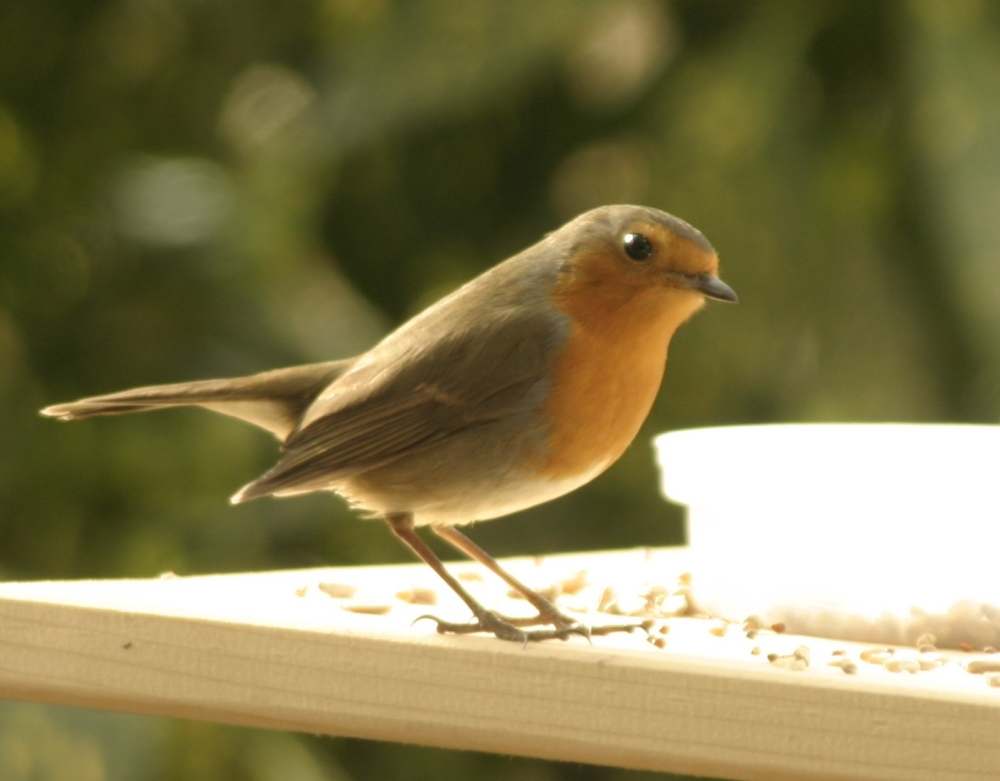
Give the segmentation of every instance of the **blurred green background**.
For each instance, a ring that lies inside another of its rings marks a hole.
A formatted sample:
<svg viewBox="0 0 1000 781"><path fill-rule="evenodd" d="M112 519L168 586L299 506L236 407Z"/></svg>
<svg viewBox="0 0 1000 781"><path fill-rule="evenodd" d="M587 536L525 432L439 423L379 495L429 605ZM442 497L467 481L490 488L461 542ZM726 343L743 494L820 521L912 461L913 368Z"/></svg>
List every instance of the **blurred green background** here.
<svg viewBox="0 0 1000 781"><path fill-rule="evenodd" d="M637 443L604 477L568 497L471 532L496 555L678 543L683 537L680 513L660 500L649 440L657 431L701 425L779 421L997 421L1000 403L1000 5L983 0L842 1L548 0L393 2L389 0L3 0L0 10L0 574L7 579L147 576L408 560L408 554L380 525L356 522L340 502L325 495L228 507L227 496L272 463L277 449L269 434L198 410L60 425L35 414L46 404L142 384L231 375L355 354L434 299L589 207L612 202L640 202L678 214L703 230L723 256L723 276L742 296L739 307L711 305L674 339L664 392ZM576 779L663 778L621 771L21 704L0 704L0 779L207 779Z"/></svg>

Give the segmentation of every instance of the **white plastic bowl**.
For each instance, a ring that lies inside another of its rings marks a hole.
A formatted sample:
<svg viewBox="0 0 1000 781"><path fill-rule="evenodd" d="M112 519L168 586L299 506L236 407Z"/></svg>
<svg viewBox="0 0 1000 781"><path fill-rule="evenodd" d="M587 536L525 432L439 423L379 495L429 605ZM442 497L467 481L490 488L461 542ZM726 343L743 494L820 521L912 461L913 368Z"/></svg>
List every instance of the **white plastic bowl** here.
<svg viewBox="0 0 1000 781"><path fill-rule="evenodd" d="M948 611L960 600L971 599L1000 604L1000 426L896 424L835 424L826 425L769 425L677 431L656 438L665 496L688 507L688 532L699 601L717 614L736 620L780 606L820 605L869 615L913 615L915 611Z"/></svg>

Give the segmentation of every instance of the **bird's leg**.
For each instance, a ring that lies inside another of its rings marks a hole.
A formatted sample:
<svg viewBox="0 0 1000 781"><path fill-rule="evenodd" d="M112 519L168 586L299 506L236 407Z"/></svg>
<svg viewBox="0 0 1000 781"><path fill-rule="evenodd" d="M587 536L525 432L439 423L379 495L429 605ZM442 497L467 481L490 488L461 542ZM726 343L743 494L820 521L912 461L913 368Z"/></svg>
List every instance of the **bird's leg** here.
<svg viewBox="0 0 1000 781"><path fill-rule="evenodd" d="M453 527L441 526L432 526L430 530L457 550L486 567L504 581L514 590L523 596L539 613L534 622L542 624L550 624L558 627L575 626L578 622L562 614L552 602L520 581L501 567L497 561L473 541Z"/></svg>
<svg viewBox="0 0 1000 781"><path fill-rule="evenodd" d="M547 639L566 639L572 634L587 634L578 624L556 627L549 630L534 630L528 631L518 628L516 623L485 608L466 591L456 578L449 573L440 560L415 531L412 513L395 513L386 515L385 520L394 534L408 546L415 554L432 568L466 604L475 616L475 622L468 624L457 624L443 621L433 616L425 616L437 622L438 633L460 633L489 632L500 638L524 643Z"/></svg>
<svg viewBox="0 0 1000 781"><path fill-rule="evenodd" d="M535 624L549 624L561 630L571 629L587 636L608 634L621 631L630 632L634 629L645 628L640 624L615 625L602 627L588 627L562 613L552 602L520 581L500 566L495 559L468 537L453 527L445 526L431 526L432 531L459 551L486 567L503 580L513 589L523 596L538 612L538 616L517 623L521 626L529 626Z"/></svg>

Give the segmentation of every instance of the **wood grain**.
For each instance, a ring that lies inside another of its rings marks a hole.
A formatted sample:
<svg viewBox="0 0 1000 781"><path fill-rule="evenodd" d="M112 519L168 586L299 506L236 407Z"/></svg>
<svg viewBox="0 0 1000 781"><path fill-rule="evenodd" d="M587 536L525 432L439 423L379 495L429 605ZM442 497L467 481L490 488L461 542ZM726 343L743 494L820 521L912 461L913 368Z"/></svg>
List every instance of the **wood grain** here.
<svg viewBox="0 0 1000 781"><path fill-rule="evenodd" d="M984 780L1000 778L1000 691L955 663L930 673L894 675L865 664L854 677L819 662L834 648L859 650L849 644L767 634L750 641L737 628L720 638L708 633L713 623L704 619L668 619L667 649L656 649L637 634L522 647L484 637L436 636L431 622L409 623L424 611L460 619L462 609L444 595L436 606L405 605L394 595L402 589L438 587L422 569L399 566L148 580L0 584L0 697L554 759L749 780L814 779ZM592 581L618 572L645 582L679 563L671 551L650 556L634 551L553 558L545 564L567 573L585 566ZM752 644L782 654L802 642L811 647L814 664L802 672L780 669L748 651ZM358 589L351 598L333 599L317 587L322 582ZM534 562L515 559L511 569L532 582ZM389 613L374 616L342 608L379 608L384 601Z"/></svg>

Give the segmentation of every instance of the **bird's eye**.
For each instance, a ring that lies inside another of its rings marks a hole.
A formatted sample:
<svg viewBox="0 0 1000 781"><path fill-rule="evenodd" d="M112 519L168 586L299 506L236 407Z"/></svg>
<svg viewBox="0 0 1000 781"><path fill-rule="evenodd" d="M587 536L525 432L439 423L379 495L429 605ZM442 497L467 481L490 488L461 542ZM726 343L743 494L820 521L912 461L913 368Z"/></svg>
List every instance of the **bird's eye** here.
<svg viewBox="0 0 1000 781"><path fill-rule="evenodd" d="M653 248L651 243L644 235L637 233L629 233L624 236L624 246L626 254L632 259L636 261L643 261L648 259L652 253Z"/></svg>

